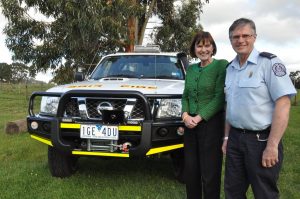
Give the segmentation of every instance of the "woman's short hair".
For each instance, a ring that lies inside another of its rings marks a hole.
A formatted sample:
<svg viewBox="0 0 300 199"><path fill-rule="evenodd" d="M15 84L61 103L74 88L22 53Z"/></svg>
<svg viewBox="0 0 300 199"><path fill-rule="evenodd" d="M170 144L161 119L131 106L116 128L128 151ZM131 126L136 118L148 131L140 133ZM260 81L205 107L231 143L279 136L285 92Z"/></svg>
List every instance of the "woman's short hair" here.
<svg viewBox="0 0 300 199"><path fill-rule="evenodd" d="M207 41L211 43L213 47L213 54L211 55L215 55L217 51L217 48L214 40L209 32L201 31L197 33L194 37L191 43L190 48L190 56L194 58L196 58L197 57L195 53L195 45L197 45L202 41L206 42Z"/></svg>

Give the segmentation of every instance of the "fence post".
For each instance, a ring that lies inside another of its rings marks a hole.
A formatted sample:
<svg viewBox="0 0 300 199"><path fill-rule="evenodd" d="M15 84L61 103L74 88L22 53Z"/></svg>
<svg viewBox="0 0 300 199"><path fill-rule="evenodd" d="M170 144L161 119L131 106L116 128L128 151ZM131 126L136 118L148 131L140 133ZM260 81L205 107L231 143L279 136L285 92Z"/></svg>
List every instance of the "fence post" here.
<svg viewBox="0 0 300 199"><path fill-rule="evenodd" d="M296 106L297 106L297 92L294 97L294 101L293 105ZM293 83L296 90L297 90L296 87L296 79L295 77Z"/></svg>
<svg viewBox="0 0 300 199"><path fill-rule="evenodd" d="M28 96L28 81L26 79L25 88L25 93L26 99L28 102L29 97Z"/></svg>

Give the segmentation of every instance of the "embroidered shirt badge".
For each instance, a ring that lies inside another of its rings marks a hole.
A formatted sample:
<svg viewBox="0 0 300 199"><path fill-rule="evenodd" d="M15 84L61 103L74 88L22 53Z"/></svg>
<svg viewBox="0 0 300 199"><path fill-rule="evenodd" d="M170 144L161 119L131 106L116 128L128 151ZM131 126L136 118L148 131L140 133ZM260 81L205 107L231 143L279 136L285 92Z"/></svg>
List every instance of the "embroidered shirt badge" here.
<svg viewBox="0 0 300 199"><path fill-rule="evenodd" d="M272 69L275 75L279 77L281 77L285 75L286 75L286 69L284 65L280 63L275 63L272 67Z"/></svg>

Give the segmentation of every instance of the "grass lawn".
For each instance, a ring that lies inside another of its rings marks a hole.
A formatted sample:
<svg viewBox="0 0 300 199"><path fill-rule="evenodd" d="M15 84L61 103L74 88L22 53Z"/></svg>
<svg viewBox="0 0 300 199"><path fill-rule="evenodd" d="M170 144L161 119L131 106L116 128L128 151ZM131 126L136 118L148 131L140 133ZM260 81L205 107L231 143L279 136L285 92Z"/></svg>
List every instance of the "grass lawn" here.
<svg viewBox="0 0 300 199"><path fill-rule="evenodd" d="M47 146L30 138L28 133L13 135L5 135L4 130L5 122L25 118L27 114L28 98L31 92L35 90L46 90L50 85L31 85L27 88L23 85L14 85L0 84L0 194L0 198L55 198L59 199L64 198L94 198L109 199L114 198L119 199L142 199L146 198L153 199L181 199L185 198L185 189L184 185L177 182L173 177L170 159L164 156L160 158L148 158L139 160L121 159L79 158L79 169L77 173L71 177L63 179L51 177L47 163ZM300 103L298 98L298 106L293 106L291 110L289 126L284 137L285 157L279 183L282 199L300 198L300 135L298 132L300 128ZM254 197L249 192L249 199Z"/></svg>

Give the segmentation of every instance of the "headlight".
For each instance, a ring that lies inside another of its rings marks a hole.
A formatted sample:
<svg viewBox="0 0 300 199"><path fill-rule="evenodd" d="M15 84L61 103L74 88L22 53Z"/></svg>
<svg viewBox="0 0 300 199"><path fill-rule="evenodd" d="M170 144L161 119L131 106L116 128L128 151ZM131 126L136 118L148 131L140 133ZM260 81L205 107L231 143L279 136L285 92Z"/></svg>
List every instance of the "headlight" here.
<svg viewBox="0 0 300 199"><path fill-rule="evenodd" d="M46 114L56 115L59 101L60 98L58 97L42 97L41 104L40 112Z"/></svg>
<svg viewBox="0 0 300 199"><path fill-rule="evenodd" d="M161 99L158 109L157 114L157 118L164 118L177 117L181 117L181 99Z"/></svg>

